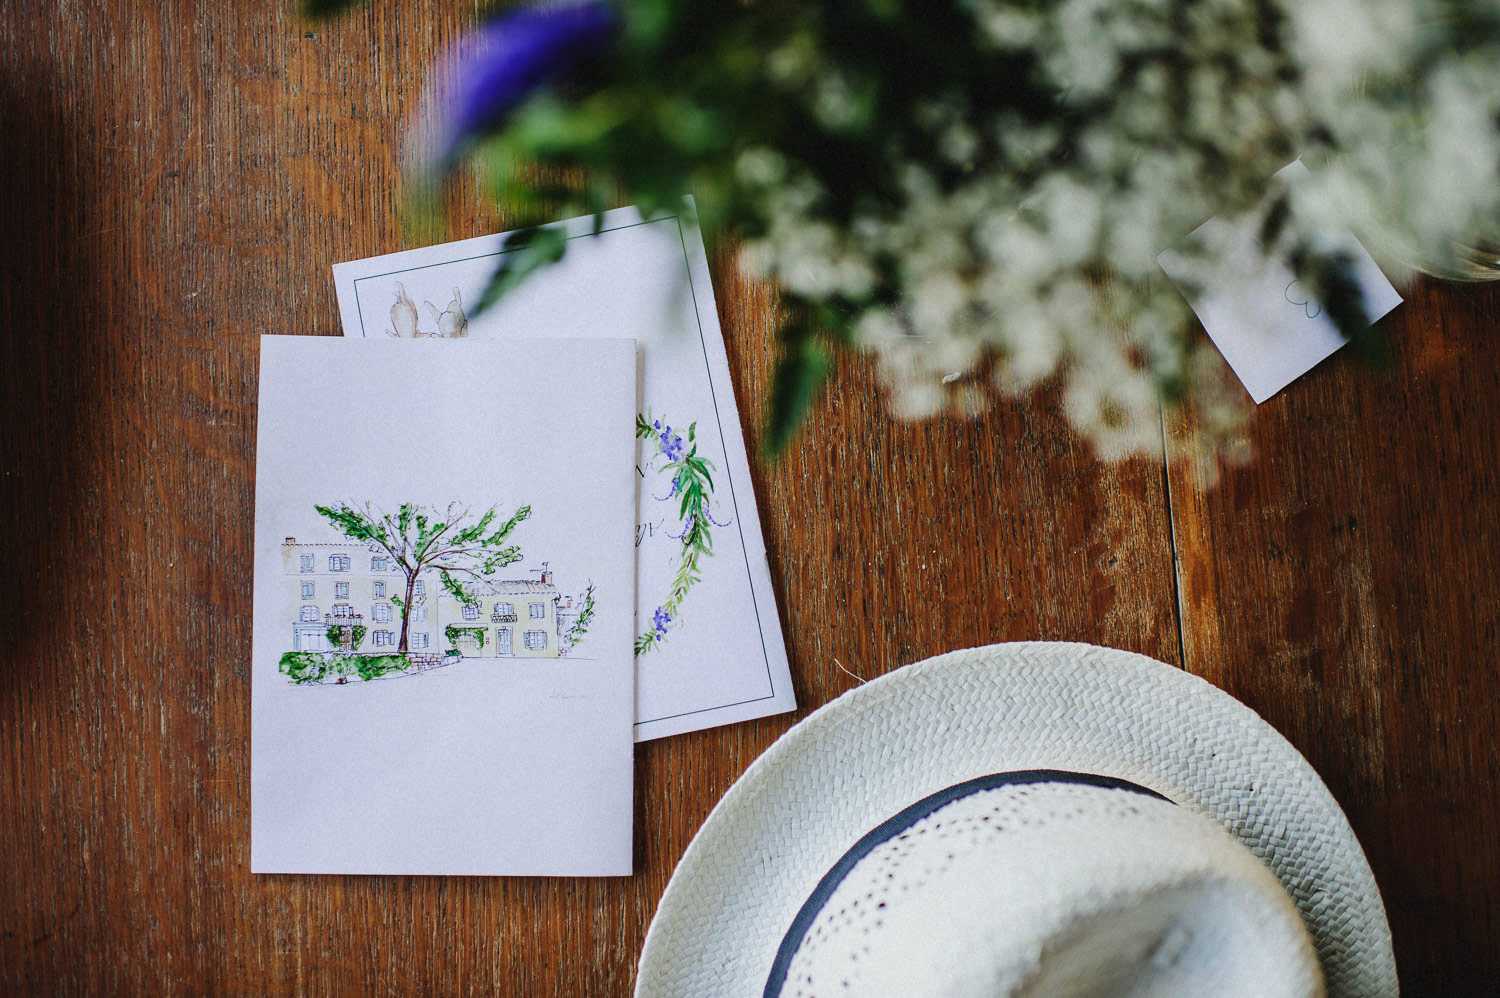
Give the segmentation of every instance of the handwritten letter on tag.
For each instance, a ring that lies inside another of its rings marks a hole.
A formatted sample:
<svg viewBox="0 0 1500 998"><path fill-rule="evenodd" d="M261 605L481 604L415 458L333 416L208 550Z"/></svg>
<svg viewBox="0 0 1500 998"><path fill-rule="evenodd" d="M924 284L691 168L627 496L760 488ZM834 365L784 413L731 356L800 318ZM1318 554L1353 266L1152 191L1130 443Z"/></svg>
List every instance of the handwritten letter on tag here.
<svg viewBox="0 0 1500 998"><path fill-rule="evenodd" d="M1235 222L1214 218L1195 230L1190 239L1209 250L1211 260L1205 272L1203 260L1170 250L1157 257L1160 265L1187 298L1212 340L1256 403L1262 403L1347 343L1312 295L1285 264L1266 255L1259 241L1260 211ZM1351 235L1341 239L1355 254L1354 276L1363 293L1365 310L1372 322L1393 310L1403 300L1367 252ZM1299 161L1283 169L1277 177L1292 180L1307 171Z"/></svg>

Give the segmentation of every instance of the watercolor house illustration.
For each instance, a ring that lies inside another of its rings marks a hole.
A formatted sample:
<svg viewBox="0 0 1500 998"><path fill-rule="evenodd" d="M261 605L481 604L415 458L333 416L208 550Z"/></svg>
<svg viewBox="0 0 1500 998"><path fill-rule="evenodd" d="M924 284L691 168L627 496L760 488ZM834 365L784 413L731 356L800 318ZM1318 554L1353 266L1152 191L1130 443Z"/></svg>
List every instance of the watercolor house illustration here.
<svg viewBox="0 0 1500 998"><path fill-rule="evenodd" d="M297 611L292 622L292 651L366 650L376 652L394 652L399 638L402 617L390 597L403 595L405 576L385 552L371 552L363 543L300 543L288 536L282 547L283 571L287 590ZM439 648L439 633L425 606L414 608L409 635L409 646L414 652ZM429 589L433 583L419 579L421 588Z"/></svg>
<svg viewBox="0 0 1500 998"><path fill-rule="evenodd" d="M307 543L288 536L281 548L285 591L294 610L291 622L291 651L393 653L398 647L402 622L399 601L404 592L405 575L384 550L353 542ZM445 591L436 573L424 573L415 580L408 640L410 652L440 654L453 650L465 657L556 657L567 651L567 635L580 610L572 598L560 595L547 562L543 563L539 579L499 579L466 586L467 602Z"/></svg>
<svg viewBox="0 0 1500 998"><path fill-rule="evenodd" d="M475 583L463 587L470 600L462 601L445 591L438 598L438 622L444 636L465 657L557 657L562 650L563 629L560 625L559 604L562 600L547 563L543 563L539 580L508 579Z"/></svg>

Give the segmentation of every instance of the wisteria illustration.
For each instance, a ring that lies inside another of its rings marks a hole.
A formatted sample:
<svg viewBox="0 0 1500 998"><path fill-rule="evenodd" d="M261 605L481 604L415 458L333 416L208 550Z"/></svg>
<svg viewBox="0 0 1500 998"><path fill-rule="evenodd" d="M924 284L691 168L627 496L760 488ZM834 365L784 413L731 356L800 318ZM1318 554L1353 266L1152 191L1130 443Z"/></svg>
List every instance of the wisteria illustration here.
<svg viewBox="0 0 1500 998"><path fill-rule="evenodd" d="M712 556L712 527L727 527L731 521L717 521L711 513L714 464L698 454L695 422L688 425L685 435L674 430L665 417L658 418L637 414L636 438L653 442L655 453L647 464L670 476L670 485L666 495L651 495L656 502L676 502L680 528L667 536L680 544L676 571L666 597L656 608L652 618L652 626L638 635L635 644L636 655L645 654L665 641L671 629L681 625L681 607L689 591L701 580L701 560Z"/></svg>

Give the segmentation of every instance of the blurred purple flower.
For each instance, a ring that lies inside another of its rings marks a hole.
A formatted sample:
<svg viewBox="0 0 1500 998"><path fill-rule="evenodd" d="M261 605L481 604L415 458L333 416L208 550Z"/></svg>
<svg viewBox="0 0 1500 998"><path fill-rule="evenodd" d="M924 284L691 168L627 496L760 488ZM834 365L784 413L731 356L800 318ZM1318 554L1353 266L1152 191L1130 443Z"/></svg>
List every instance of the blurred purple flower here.
<svg viewBox="0 0 1500 998"><path fill-rule="evenodd" d="M667 626L672 620L671 615L662 607L658 607L655 612L653 619L656 631L657 640L664 636L667 630Z"/></svg>
<svg viewBox="0 0 1500 998"><path fill-rule="evenodd" d="M582 60L604 53L616 36L620 22L611 4L594 1L544 9L525 7L494 17L451 49L430 98L428 113L436 142L436 164L448 168L470 139L497 129L530 94L571 70Z"/></svg>

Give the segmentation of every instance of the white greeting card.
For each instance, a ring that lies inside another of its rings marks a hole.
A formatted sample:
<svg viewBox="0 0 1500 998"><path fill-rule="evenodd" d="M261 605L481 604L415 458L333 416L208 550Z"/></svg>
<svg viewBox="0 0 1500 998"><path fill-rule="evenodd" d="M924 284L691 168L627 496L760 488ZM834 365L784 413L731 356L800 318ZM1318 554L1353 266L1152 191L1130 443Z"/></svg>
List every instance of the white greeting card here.
<svg viewBox="0 0 1500 998"><path fill-rule="evenodd" d="M529 338L625 336L642 344L641 395L633 423L639 443L637 549L637 741L793 710L795 703L736 404L701 237L687 204L681 213L646 219L632 208L607 212L596 235L592 216L557 224L569 241L562 262L539 271L482 316L470 315L504 251L505 236L484 237L337 265L334 271L345 336L381 340L397 338L482 338L513 342Z"/></svg>
<svg viewBox="0 0 1500 998"><path fill-rule="evenodd" d="M262 337L257 466L252 673L251 862L253 872L514 875L625 875L631 873L634 565L636 346L628 340L447 343L289 336Z"/></svg>
<svg viewBox="0 0 1500 998"><path fill-rule="evenodd" d="M1256 212L1236 221L1214 218L1203 224L1189 237L1213 255L1207 272L1195 258L1173 251L1162 252L1157 262L1188 299L1212 340L1256 403L1261 404L1348 342L1285 263L1266 255L1258 237L1263 213ZM1366 313L1372 322L1393 310L1403 300L1364 248L1349 233L1339 233L1338 244L1351 247L1354 254L1353 276L1362 293ZM1278 171L1277 179L1294 184L1308 173L1299 160Z"/></svg>

